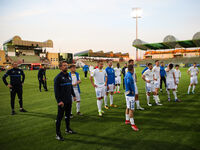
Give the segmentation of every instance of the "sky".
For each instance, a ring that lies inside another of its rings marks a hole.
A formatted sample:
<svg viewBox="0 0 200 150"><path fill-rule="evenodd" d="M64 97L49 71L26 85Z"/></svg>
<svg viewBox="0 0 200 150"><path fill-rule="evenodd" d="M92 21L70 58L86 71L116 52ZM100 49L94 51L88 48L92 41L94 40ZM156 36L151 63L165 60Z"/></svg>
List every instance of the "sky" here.
<svg viewBox="0 0 200 150"><path fill-rule="evenodd" d="M54 43L54 48L50 51L61 52L70 52L74 53L90 49L97 51L102 50L106 52L111 51L124 53L129 52L131 56L135 56L135 48L132 47L132 42L134 41L136 32L135 30L136 26L135 19L131 18L131 9L137 7L142 8L143 12L142 16L138 22L138 33L139 39L149 43L154 42L162 42L165 36L170 35L174 35L179 40L184 40L191 39L195 33L200 31L200 0L0 0L0 49L5 41L18 34L23 40L44 41L51 39Z"/></svg>

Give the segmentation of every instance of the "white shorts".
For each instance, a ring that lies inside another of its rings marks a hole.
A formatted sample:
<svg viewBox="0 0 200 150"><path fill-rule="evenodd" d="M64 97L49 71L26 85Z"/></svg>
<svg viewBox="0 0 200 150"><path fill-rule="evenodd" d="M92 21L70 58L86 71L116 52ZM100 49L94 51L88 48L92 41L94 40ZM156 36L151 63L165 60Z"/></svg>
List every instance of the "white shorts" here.
<svg viewBox="0 0 200 150"><path fill-rule="evenodd" d="M138 94L138 90L136 82L134 82L135 88L135 94Z"/></svg>
<svg viewBox="0 0 200 150"><path fill-rule="evenodd" d="M175 85L174 80L168 80L166 81L167 87L167 89L176 89L176 83Z"/></svg>
<svg viewBox="0 0 200 150"><path fill-rule="evenodd" d="M151 92L155 92L155 87L154 83L146 83L146 92L151 93Z"/></svg>
<svg viewBox="0 0 200 150"><path fill-rule="evenodd" d="M127 96L126 97L126 107L129 109L134 110L135 108L135 97Z"/></svg>
<svg viewBox="0 0 200 150"><path fill-rule="evenodd" d="M113 92L114 90L114 86L116 85L112 84L108 84L109 89L108 90L106 85L105 90L105 92Z"/></svg>
<svg viewBox="0 0 200 150"><path fill-rule="evenodd" d="M80 94L78 90L78 88L73 88L76 98L76 101L80 101L81 99L80 98ZM72 103L74 101L72 96Z"/></svg>
<svg viewBox="0 0 200 150"><path fill-rule="evenodd" d="M117 76L115 79L115 84L121 84L121 76Z"/></svg>
<svg viewBox="0 0 200 150"><path fill-rule="evenodd" d="M197 76L194 76L190 78L190 84L198 84L198 81Z"/></svg>
<svg viewBox="0 0 200 150"><path fill-rule="evenodd" d="M106 96L105 95L105 86L101 86L103 87L99 87L95 88L96 93L96 97L99 98Z"/></svg>
<svg viewBox="0 0 200 150"><path fill-rule="evenodd" d="M154 87L156 88L160 88L160 78L158 78L158 79L154 81Z"/></svg>

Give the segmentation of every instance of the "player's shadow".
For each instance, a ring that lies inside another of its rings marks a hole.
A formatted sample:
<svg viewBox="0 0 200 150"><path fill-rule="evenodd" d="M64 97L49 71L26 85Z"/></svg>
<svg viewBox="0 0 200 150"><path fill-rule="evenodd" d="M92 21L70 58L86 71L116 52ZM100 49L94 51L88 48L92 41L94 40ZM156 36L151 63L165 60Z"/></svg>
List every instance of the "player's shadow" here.
<svg viewBox="0 0 200 150"><path fill-rule="evenodd" d="M78 143L86 144L91 145L98 145L98 150L99 149L104 149L108 148L113 149L132 149L140 147L140 149L157 150L174 149L189 150L196 149L194 148L183 144L171 142L160 141L154 140L143 140L145 139L139 140L135 140L131 138L127 139L110 137L103 136L99 136L95 134L82 134L80 133L77 135L85 137L84 140L76 139L78 138L74 139L67 138L66 142L71 141ZM94 140L86 140L92 138ZM134 132L132 131L130 131L130 134ZM140 144L143 143L145 144ZM97 147L95 147L96 148L97 150Z"/></svg>
<svg viewBox="0 0 200 150"><path fill-rule="evenodd" d="M51 114L39 112L33 112L29 111L20 115L24 115L36 117L47 118L49 118L55 120L56 119L56 115L55 114Z"/></svg>

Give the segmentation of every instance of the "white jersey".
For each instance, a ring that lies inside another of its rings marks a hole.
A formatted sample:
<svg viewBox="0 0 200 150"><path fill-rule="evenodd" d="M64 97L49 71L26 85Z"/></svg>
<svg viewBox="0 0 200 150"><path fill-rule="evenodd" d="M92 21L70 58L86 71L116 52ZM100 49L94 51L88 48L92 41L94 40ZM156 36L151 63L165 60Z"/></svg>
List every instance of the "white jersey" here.
<svg viewBox="0 0 200 150"><path fill-rule="evenodd" d="M106 71L103 69L100 70L99 68L95 69L94 69L91 74L92 77L94 77L95 85L97 85L99 87L103 87L105 84L105 78L107 75Z"/></svg>
<svg viewBox="0 0 200 150"><path fill-rule="evenodd" d="M142 74L144 75L146 80L151 80L149 81L153 82L153 70L148 69Z"/></svg>
<svg viewBox="0 0 200 150"><path fill-rule="evenodd" d="M190 71L190 74L195 77L196 75L197 77L197 74L199 71L197 67L191 66L193 67L191 67L187 70Z"/></svg>
<svg viewBox="0 0 200 150"><path fill-rule="evenodd" d="M76 84L77 83L77 79L76 74L73 74L71 73L72 84ZM77 84L76 86L73 86L73 88L78 88ZM80 81L80 77L79 75L79 79Z"/></svg>
<svg viewBox="0 0 200 150"><path fill-rule="evenodd" d="M115 72L115 76L119 77L120 75L121 77L121 68L116 68L118 67L114 68Z"/></svg>
<svg viewBox="0 0 200 150"><path fill-rule="evenodd" d="M89 70L91 73L94 69L94 67L92 66L91 67L90 65Z"/></svg>
<svg viewBox="0 0 200 150"><path fill-rule="evenodd" d="M157 79L161 78L160 77L160 66L154 66L152 70L154 74L154 78Z"/></svg>
<svg viewBox="0 0 200 150"><path fill-rule="evenodd" d="M167 74L166 80L171 81L175 80L174 79L173 73L174 74L175 73L175 69L172 69L167 72L166 69L167 71L167 67L165 70L166 72L166 76Z"/></svg>
<svg viewBox="0 0 200 150"><path fill-rule="evenodd" d="M179 70L175 69L175 78L178 79L181 77L181 73L179 69L177 69Z"/></svg>

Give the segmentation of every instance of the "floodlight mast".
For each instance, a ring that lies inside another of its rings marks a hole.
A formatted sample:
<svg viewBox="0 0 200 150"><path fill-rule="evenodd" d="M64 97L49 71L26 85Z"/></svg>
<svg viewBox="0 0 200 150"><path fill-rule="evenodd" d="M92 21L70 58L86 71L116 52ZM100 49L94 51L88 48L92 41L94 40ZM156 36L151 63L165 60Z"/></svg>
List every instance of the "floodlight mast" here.
<svg viewBox="0 0 200 150"><path fill-rule="evenodd" d="M132 8L131 17L135 19L136 19L136 41L138 38L138 18L141 18L142 14L142 12L143 12L141 8ZM138 60L138 50L136 47L136 60Z"/></svg>

